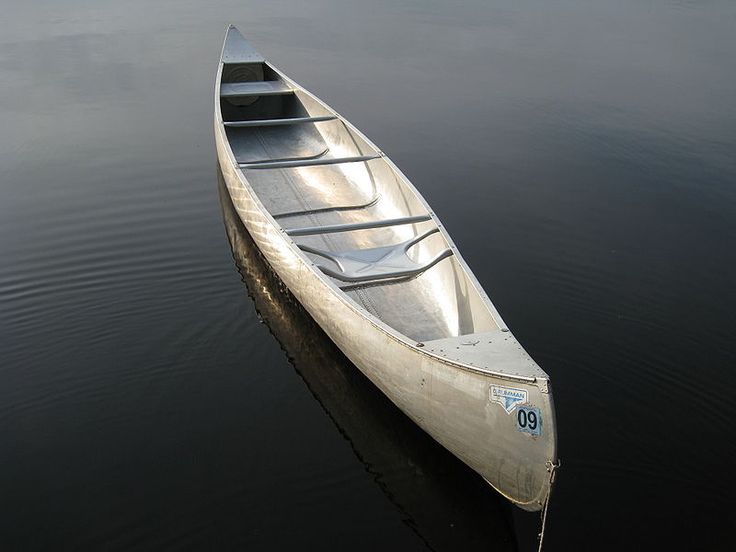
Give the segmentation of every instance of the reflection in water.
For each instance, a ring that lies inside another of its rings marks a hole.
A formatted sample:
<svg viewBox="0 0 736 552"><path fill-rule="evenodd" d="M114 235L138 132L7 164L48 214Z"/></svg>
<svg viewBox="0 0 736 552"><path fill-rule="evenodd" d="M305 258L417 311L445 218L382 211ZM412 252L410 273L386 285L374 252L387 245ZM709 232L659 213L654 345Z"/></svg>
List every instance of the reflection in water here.
<svg viewBox="0 0 736 552"><path fill-rule="evenodd" d="M348 361L289 292L268 265L237 215L218 168L219 191L225 226L237 267L260 316L284 349L293 365L319 403L351 445L355 453L385 494L402 512L405 521L433 550L516 550L516 545L512 527L511 506L482 482L480 478L434 441L405 416Z"/></svg>

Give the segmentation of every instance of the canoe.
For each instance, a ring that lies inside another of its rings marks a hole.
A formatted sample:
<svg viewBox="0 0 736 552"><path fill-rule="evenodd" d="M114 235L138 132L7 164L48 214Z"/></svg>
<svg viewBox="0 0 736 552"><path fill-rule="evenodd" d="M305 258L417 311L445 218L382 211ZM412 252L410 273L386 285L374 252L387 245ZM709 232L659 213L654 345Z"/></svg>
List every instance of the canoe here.
<svg viewBox="0 0 736 552"><path fill-rule="evenodd" d="M554 406L549 378L517 341L463 259L435 212L390 159L343 117L261 57L233 25L228 27L215 82L214 134L219 165L235 210L269 265L304 308L350 361L414 422L512 502L525 510L538 511L547 503L558 463Z"/></svg>

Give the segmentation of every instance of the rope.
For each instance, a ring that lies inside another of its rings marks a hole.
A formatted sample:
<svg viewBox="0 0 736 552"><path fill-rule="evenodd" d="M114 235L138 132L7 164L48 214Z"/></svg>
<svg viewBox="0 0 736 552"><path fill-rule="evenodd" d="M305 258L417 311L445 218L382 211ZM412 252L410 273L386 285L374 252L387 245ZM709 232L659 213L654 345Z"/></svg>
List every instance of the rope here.
<svg viewBox="0 0 736 552"><path fill-rule="evenodd" d="M556 463L549 461L547 463L547 469L550 474L550 490L545 502L541 517L541 530L539 534L539 541L538 552L542 552L544 538L549 504L553 485L554 483L556 470L561 466L561 462L559 459Z"/></svg>
<svg viewBox="0 0 736 552"><path fill-rule="evenodd" d="M539 534L539 541L538 552L542 552L544 538L547 514L549 503L549 495L545 502L544 508L542 512L541 523L541 530Z"/></svg>

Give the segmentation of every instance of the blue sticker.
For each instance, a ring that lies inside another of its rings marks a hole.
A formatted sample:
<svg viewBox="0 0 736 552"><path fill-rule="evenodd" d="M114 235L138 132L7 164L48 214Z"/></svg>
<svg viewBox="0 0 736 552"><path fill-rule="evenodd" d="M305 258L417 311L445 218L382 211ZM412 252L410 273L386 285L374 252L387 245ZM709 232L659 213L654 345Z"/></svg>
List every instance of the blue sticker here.
<svg viewBox="0 0 736 552"><path fill-rule="evenodd" d="M518 406L516 414L517 428L520 432L524 432L533 435L537 436L541 435L542 423L542 418L540 409L534 407L524 406Z"/></svg>
<svg viewBox="0 0 736 552"><path fill-rule="evenodd" d="M490 389L490 400L500 404L509 415L515 409L518 404L527 402L528 398L528 392L524 389L515 388L503 386L492 385Z"/></svg>

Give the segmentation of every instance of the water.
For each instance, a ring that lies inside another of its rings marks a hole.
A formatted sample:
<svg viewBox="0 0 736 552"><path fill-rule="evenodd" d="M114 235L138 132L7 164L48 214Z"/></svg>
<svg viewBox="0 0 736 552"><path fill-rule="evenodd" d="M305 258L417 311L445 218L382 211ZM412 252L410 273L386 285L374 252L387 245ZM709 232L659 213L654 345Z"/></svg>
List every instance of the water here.
<svg viewBox="0 0 736 552"><path fill-rule="evenodd" d="M225 23L234 22L270 60L349 118L391 156L431 203L516 335L553 378L563 467L550 511L546 550L695 549L729 550L736 518L733 480L736 347L733 342L736 266L736 6L731 2L446 1L442 2L125 2L35 2L5 6L0 31L0 445L0 547L4 550L73 549L508 549L532 547L538 518L513 510L468 470L409 422L349 364L273 279L220 196L212 134L212 85Z"/></svg>

